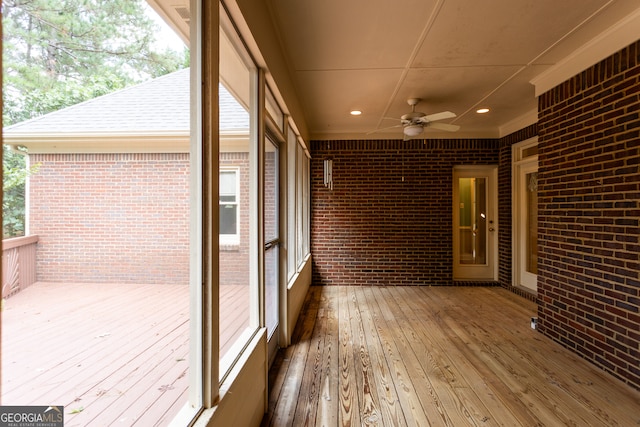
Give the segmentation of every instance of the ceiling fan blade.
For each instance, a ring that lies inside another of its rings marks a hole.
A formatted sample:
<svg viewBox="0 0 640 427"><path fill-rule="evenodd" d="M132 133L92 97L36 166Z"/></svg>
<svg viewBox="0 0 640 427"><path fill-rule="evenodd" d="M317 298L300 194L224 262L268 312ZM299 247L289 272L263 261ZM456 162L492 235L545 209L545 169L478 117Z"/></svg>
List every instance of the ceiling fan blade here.
<svg viewBox="0 0 640 427"><path fill-rule="evenodd" d="M396 125L388 127L376 129L372 131L366 133L366 135L368 135L379 132L391 129L397 128L402 126L402 124L397 124L399 125Z"/></svg>
<svg viewBox="0 0 640 427"><path fill-rule="evenodd" d="M421 121L431 122L444 119L457 117L456 116L456 114L452 112L448 111L444 111L442 112L424 116Z"/></svg>
<svg viewBox="0 0 640 427"><path fill-rule="evenodd" d="M461 126L451 124L439 123L429 123L426 127L436 129L453 132L459 130Z"/></svg>

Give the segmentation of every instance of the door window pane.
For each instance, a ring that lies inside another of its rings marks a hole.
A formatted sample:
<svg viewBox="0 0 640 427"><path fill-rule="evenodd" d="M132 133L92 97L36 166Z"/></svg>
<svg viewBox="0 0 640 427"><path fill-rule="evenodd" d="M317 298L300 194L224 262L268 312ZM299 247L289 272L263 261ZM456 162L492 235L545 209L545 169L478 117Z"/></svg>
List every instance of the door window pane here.
<svg viewBox="0 0 640 427"><path fill-rule="evenodd" d="M485 265L487 252L486 245L487 240L486 213L486 178L459 178L459 195L460 199L459 232L460 239L459 252L460 264L476 264Z"/></svg>
<svg viewBox="0 0 640 427"><path fill-rule="evenodd" d="M538 256L537 247L537 238L538 230L537 226L538 222L538 200L537 189L538 173L536 172L526 174L527 189L526 210L527 231L526 236L527 240L526 245L526 270L533 274L537 274L537 260Z"/></svg>

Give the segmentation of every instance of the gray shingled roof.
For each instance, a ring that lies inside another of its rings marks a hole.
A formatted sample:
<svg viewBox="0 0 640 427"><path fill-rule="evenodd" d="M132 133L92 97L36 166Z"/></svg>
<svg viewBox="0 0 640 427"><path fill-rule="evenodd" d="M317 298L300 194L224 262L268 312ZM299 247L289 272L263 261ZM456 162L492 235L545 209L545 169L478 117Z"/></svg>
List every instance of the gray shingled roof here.
<svg viewBox="0 0 640 427"><path fill-rule="evenodd" d="M154 134L171 131L183 131L188 132L190 120L190 107L189 70L188 68L90 100L32 119L2 129L5 135L18 134L35 134L52 135L57 133L72 134L83 134L115 132L119 134L149 132ZM220 126L222 131L247 130L249 126L249 117L246 111L224 87L220 84Z"/></svg>

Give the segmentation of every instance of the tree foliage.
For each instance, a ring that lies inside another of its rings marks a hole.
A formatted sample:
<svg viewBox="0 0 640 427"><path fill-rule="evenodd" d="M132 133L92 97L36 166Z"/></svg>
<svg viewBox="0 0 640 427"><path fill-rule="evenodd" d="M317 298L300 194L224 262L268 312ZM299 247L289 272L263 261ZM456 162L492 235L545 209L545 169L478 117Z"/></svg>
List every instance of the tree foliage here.
<svg viewBox="0 0 640 427"><path fill-rule="evenodd" d="M3 125L7 126L51 112L188 66L188 51L186 47L182 52L157 48L156 37L158 30L156 23L145 13L147 6L144 0L2 0L3 30ZM3 163L5 198L3 209L5 230L20 230L19 226L11 226L24 216L24 195L18 196L20 189L24 192L24 181L31 171L25 171L20 155L8 151L5 146ZM22 203L22 214L18 213L17 203Z"/></svg>
<svg viewBox="0 0 640 427"><path fill-rule="evenodd" d="M20 153L12 151L7 145L3 145L3 238L25 235L25 188L26 178L31 174L37 172L39 165L34 165L28 168L26 166L26 153Z"/></svg>
<svg viewBox="0 0 640 427"><path fill-rule="evenodd" d="M3 0L4 55L3 62L5 105L3 118L5 126L50 112L124 87L128 85L160 76L184 67L188 63L187 51L177 52L167 49L158 52L155 47L156 24L145 12L144 0Z"/></svg>

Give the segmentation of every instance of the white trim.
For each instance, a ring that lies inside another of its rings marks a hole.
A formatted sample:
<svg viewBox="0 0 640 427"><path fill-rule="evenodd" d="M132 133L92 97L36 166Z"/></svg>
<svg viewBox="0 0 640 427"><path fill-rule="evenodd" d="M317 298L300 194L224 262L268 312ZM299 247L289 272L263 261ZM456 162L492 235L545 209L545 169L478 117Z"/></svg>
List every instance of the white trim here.
<svg viewBox="0 0 640 427"><path fill-rule="evenodd" d="M310 140L322 141L327 140L378 140L401 139L403 134L399 131L388 131L369 134L339 131L331 132L326 131L324 132L315 132L311 134ZM496 138L498 138L498 130L495 126L488 129L482 129L466 127L453 134L449 132L430 129L425 131L421 137L431 140L440 139L449 139L453 138L458 139Z"/></svg>
<svg viewBox="0 0 640 427"><path fill-rule="evenodd" d="M188 130L181 130L156 133L140 131L135 132L81 133L13 133L4 135L3 143L13 146L25 146L29 154L81 153L190 153L190 135ZM226 151L248 151L248 130L239 130L232 132L220 132L220 138Z"/></svg>
<svg viewBox="0 0 640 427"><path fill-rule="evenodd" d="M538 137L536 136L512 145L512 286L526 289L530 291L537 292L537 275L525 271L523 267L524 261L523 253L526 249L521 237L525 231L523 222L524 214L522 211L522 193L518 191L522 187L521 178L522 167L527 167L532 170L535 163L535 170L538 170L538 155L522 158L522 152L527 148L538 145Z"/></svg>
<svg viewBox="0 0 640 427"><path fill-rule="evenodd" d="M621 49L640 39L640 7L633 12L582 46L550 68L538 75L530 81L535 87L535 97L539 96Z"/></svg>
<svg viewBox="0 0 640 427"><path fill-rule="evenodd" d="M205 240L203 208L208 201L203 196L204 157L203 112L203 92L199 83L203 80L202 55L202 22L195 21L189 28L191 45L189 84L190 98L189 137L190 162L189 169L189 214L190 270L189 279L190 297L189 320L189 379L187 408L180 411L172 425L179 421L184 426L185 417L192 416L190 423L203 408L205 395L204 390L208 382L205 378L205 373L210 367L205 365L212 357L208 342L204 338L205 324L211 321L209 313L204 313L204 300L211 297L205 285L204 256L203 249ZM201 16L202 8L202 0L189 0L190 9L194 16ZM217 395L218 389L210 391Z"/></svg>
<svg viewBox="0 0 640 427"><path fill-rule="evenodd" d="M240 152L248 153L250 150L250 146L249 133L247 132L244 134L225 134L221 132L220 135L221 145L219 149L220 153L242 153Z"/></svg>
<svg viewBox="0 0 640 427"><path fill-rule="evenodd" d="M156 134L152 132L102 133L87 133L79 134L59 133L55 134L51 132L46 134L38 133L13 133L4 135L4 144L26 147L29 154L78 153L143 153L147 152L164 153L186 153L190 152L189 143L189 130L185 131L165 132Z"/></svg>
<svg viewBox="0 0 640 427"><path fill-rule="evenodd" d="M218 426L241 426L258 425L266 410L268 402L265 396L268 392L267 379L267 355L266 328L259 328L234 363L220 386L220 398L217 404L210 408L204 410L200 416L192 423L193 427ZM185 424L172 423L171 427L177 427Z"/></svg>
<svg viewBox="0 0 640 427"><path fill-rule="evenodd" d="M538 112L536 108L511 121L503 125L499 126L499 138L501 138L523 129L528 126L537 123L538 119Z"/></svg>

